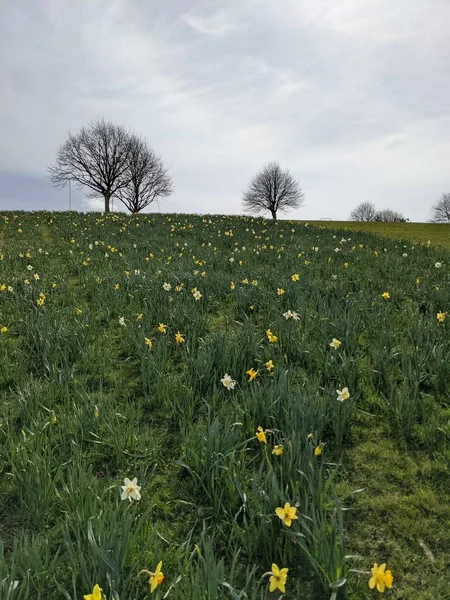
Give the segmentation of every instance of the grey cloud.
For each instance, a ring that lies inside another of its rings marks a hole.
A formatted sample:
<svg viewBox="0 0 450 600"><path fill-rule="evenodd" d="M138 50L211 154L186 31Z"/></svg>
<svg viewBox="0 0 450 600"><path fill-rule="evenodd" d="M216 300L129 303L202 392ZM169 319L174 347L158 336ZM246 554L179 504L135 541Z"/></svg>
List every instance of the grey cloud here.
<svg viewBox="0 0 450 600"><path fill-rule="evenodd" d="M347 218L352 207L363 198L404 211L413 219L427 219L429 205L450 186L448 171L450 112L447 100L450 90L450 47L447 36L450 5L442 0L410 0L363 2L288 0L256 0L145 2L130 0L75 2L68 0L28 0L3 4L0 25L0 207L47 208L65 202L65 193L53 190L45 179L46 167L69 129L73 130L101 115L142 133L170 166L176 187L175 195L162 203L160 209L239 213L241 192L256 169L269 160L278 159L298 177L306 192L307 204L294 216ZM83 208L83 193L77 199Z"/></svg>

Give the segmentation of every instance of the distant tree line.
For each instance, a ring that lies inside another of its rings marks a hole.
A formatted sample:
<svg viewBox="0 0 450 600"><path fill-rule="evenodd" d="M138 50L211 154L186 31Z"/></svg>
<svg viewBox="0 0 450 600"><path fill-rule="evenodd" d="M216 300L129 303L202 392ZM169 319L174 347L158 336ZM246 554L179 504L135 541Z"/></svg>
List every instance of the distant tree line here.
<svg viewBox="0 0 450 600"><path fill-rule="evenodd" d="M104 119L99 119L82 128L75 134L70 133L57 150L55 161L48 168L51 181L58 187L64 187L72 183L81 188L88 188L90 197L103 198L105 212L109 212L111 199L115 196L131 213L137 213L160 198L169 196L173 190L173 184L167 168L160 157L156 155L145 139ZM243 207L246 212L257 214L268 212L276 220L278 213L302 206L305 196L298 182L288 170L283 170L277 162L270 162L256 174L243 195ZM402 214L390 209L377 210L372 202L361 202L350 214L350 220L365 222L409 222ZM431 222L450 223L450 194L444 194L432 208Z"/></svg>
<svg viewBox="0 0 450 600"><path fill-rule="evenodd" d="M372 202L365 201L359 204L350 214L350 220L361 222L408 222L409 220L400 213L393 210L387 209L379 211ZM437 223L450 223L450 193L442 195L440 199L432 207L430 222Z"/></svg>
<svg viewBox="0 0 450 600"><path fill-rule="evenodd" d="M350 213L350 220L361 222L406 222L410 219L405 218L402 214L392 210L391 209L377 210L375 206L372 202L362 202Z"/></svg>

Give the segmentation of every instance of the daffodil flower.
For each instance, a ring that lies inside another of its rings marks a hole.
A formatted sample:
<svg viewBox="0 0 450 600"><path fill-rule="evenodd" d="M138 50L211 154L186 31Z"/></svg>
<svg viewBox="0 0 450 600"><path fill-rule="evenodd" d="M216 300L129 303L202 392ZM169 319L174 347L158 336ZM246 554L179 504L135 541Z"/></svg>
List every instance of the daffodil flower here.
<svg viewBox="0 0 450 600"><path fill-rule="evenodd" d="M87 594L83 596L84 600L102 600L103 595L102 594L102 589L98 586L100 585L96 584L93 589L93 590L91 594Z"/></svg>
<svg viewBox="0 0 450 600"><path fill-rule="evenodd" d="M277 590L283 593L287 592L285 588L287 580L287 576L289 569L285 568L280 569L274 562L271 567L269 582L269 592L271 593Z"/></svg>
<svg viewBox="0 0 450 600"><path fill-rule="evenodd" d="M336 390L337 395L338 397L338 401L342 402L350 398L350 396L349 391L347 387L345 387L341 390Z"/></svg>
<svg viewBox="0 0 450 600"><path fill-rule="evenodd" d="M137 479L136 477L132 480L125 478L124 480L124 484L122 487L121 500L131 500L129 501L135 500L137 501L141 499L140 491L142 487L137 484Z"/></svg>
<svg viewBox="0 0 450 600"><path fill-rule="evenodd" d="M156 571L150 576L149 580L150 588L150 592L153 593L158 586L162 583L164 579L164 575L161 571L162 565L162 561L160 561L157 566Z"/></svg>
<svg viewBox="0 0 450 600"><path fill-rule="evenodd" d="M386 571L386 564L384 563L379 566L375 562L371 570L372 577L370 579L368 583L370 589L376 588L378 592L383 593L386 587L390 589L392 587L393 579L392 572L389 570Z"/></svg>
<svg viewBox="0 0 450 600"><path fill-rule="evenodd" d="M257 377L258 371L255 371L255 369L251 368L245 372L249 376L249 380L247 381L251 382L252 381Z"/></svg>
<svg viewBox="0 0 450 600"><path fill-rule="evenodd" d="M177 344L178 345L185 342L185 335L180 333L178 330L177 333L175 335L175 341Z"/></svg>
<svg viewBox="0 0 450 600"><path fill-rule="evenodd" d="M265 364L267 370L270 374L274 369L274 364L272 360L273 359L269 359Z"/></svg>
<svg viewBox="0 0 450 600"><path fill-rule="evenodd" d="M233 390L237 382L231 378L231 376L227 373L225 373L224 377L220 380L224 387L229 390Z"/></svg>
<svg viewBox="0 0 450 600"><path fill-rule="evenodd" d="M288 528L292 525L292 521L298 519L298 516L296 516L297 508L292 506L291 508L290 503L286 502L283 507L279 507L274 510L276 514L283 522Z"/></svg>
<svg viewBox="0 0 450 600"><path fill-rule="evenodd" d="M144 574L149 577L150 593L153 593L156 589L164 580L164 575L161 570L162 568L162 561L160 561L157 566L155 572L147 571L149 570L144 569L140 571L139 575Z"/></svg>
<svg viewBox="0 0 450 600"><path fill-rule="evenodd" d="M267 440L265 432L261 426L258 426L257 430L255 434L256 438L262 443L267 444Z"/></svg>

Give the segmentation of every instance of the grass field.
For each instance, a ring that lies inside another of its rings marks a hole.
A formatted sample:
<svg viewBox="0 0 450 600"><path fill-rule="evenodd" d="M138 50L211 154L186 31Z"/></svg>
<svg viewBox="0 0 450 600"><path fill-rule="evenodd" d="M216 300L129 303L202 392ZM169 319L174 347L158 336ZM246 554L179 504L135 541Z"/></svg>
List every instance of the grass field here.
<svg viewBox="0 0 450 600"><path fill-rule="evenodd" d="M418 223L387 223L369 222L311 221L310 224L319 227L326 227L332 229L338 229L348 231L357 231L369 233L398 240L404 240L419 243L427 244L429 240L431 244L442 246L450 250L450 224Z"/></svg>
<svg viewBox="0 0 450 600"><path fill-rule="evenodd" d="M220 216L160 215L137 216L41 212L0 214L0 600L100 599L99 586L108 600L135 600L166 597L175 600L303 598L308 600L388 598L422 600L450 598L447 575L450 564L450 334L450 253L439 245L446 230L435 226L400 225L401 238L411 237L414 243L380 238L363 231L329 230L331 225ZM374 564L386 564L393 577L379 572L376 589L369 589Z"/></svg>

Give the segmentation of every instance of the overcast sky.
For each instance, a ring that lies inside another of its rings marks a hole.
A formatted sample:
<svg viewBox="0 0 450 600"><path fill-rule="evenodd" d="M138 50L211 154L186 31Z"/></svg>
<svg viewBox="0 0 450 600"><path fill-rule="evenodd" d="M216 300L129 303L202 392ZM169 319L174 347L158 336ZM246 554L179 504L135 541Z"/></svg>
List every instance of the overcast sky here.
<svg viewBox="0 0 450 600"><path fill-rule="evenodd" d="M430 206L443 192L450 192L450 0L0 0L0 209L66 209L68 192L55 190L46 179L46 168L69 130L74 132L89 120L102 116L142 134L169 165L176 191L159 205L162 212L240 213L242 193L255 171L270 160L277 160L297 177L307 197L304 207L288 214L294 218L345 218L359 201L372 200L378 208L394 208L415 221L428 220ZM96 208L84 199L84 192L73 193L73 208Z"/></svg>

